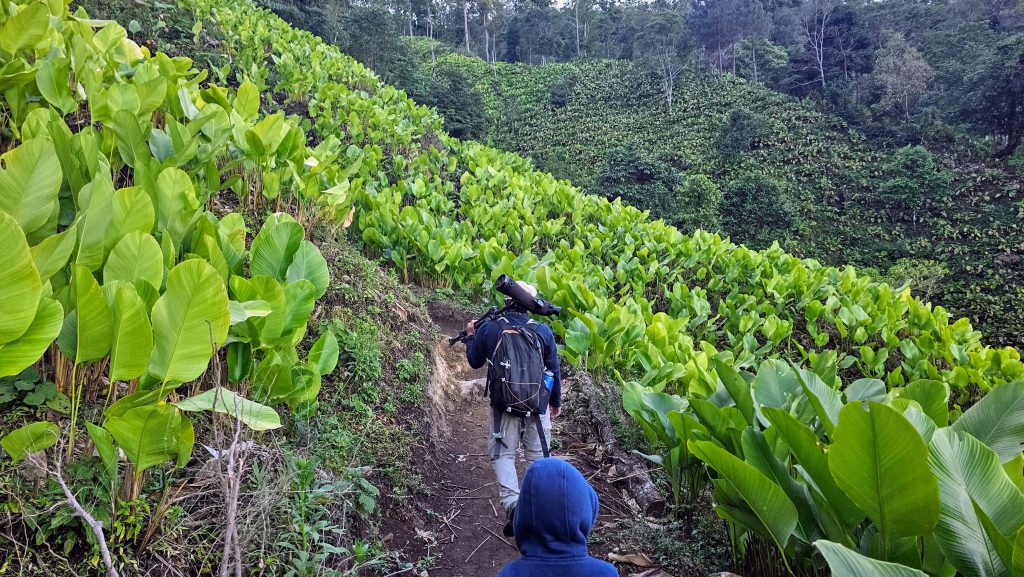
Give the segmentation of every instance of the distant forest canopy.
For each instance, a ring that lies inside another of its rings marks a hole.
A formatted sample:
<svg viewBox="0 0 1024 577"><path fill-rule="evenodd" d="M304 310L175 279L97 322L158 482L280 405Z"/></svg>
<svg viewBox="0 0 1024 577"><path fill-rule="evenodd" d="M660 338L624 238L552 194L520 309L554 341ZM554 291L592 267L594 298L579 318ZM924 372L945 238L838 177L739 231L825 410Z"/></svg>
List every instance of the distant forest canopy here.
<svg viewBox="0 0 1024 577"><path fill-rule="evenodd" d="M1012 155L1020 145L1024 127L1024 9L1018 0L977 0L918 2L895 0L867 2L832 0L728 0L632 2L577 0L564 4L540 0L378 0L354 3L344 0L263 0L273 10L337 44L392 83L406 87L415 65L410 48L400 40L401 35L431 38L491 62L500 61L539 64L583 58L629 59L649 69L661 81L666 106L671 108L675 79L687 68L703 67L734 74L795 96L813 96L873 139L896 145L913 144L954 127L985 140L982 153L999 159Z"/></svg>

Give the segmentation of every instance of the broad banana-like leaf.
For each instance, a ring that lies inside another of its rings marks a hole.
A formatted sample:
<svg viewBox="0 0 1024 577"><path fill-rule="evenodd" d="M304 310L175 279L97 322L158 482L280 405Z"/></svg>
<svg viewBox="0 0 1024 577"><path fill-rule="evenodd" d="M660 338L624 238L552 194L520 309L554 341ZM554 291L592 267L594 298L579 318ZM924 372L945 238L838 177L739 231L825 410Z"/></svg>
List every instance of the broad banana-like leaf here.
<svg viewBox="0 0 1024 577"><path fill-rule="evenodd" d="M59 303L51 299L41 299L37 305L34 319L28 329L17 339L0 346L0 377L16 375L36 362L60 333L64 317L64 311Z"/></svg>
<svg viewBox="0 0 1024 577"><path fill-rule="evenodd" d="M802 394L802 390L794 372L788 364L777 359L770 359L761 363L751 386L756 401L755 405L766 407L784 408L788 406L792 397Z"/></svg>
<svg viewBox="0 0 1024 577"><path fill-rule="evenodd" d="M103 425L111 434L130 462L134 465L136 478L141 476L142 472L151 467L173 460L181 462L182 449L187 446L189 451L194 440L194 432L190 443L188 432L192 430L191 422L182 416L179 410L172 405L159 404L132 408L117 416L109 417Z"/></svg>
<svg viewBox="0 0 1024 577"><path fill-rule="evenodd" d="M730 395L746 421L748 425L753 425L755 416L754 404L751 392L751 385L747 383L741 375L729 364L725 363L718 359L714 359L714 365L719 378Z"/></svg>
<svg viewBox="0 0 1024 577"><path fill-rule="evenodd" d="M887 393L887 389L885 383L879 379L869 378L863 378L853 382L844 390L848 402L857 401L867 401L884 402Z"/></svg>
<svg viewBox="0 0 1024 577"><path fill-rule="evenodd" d="M260 94L258 89L254 83L246 81L242 83L237 90L233 105L234 110L244 119L248 119L257 115L259 111L260 99Z"/></svg>
<svg viewBox="0 0 1024 577"><path fill-rule="evenodd" d="M12 431L0 439L0 444L16 464L32 453L42 451L53 446L59 437L60 431L56 424L47 421L39 421L21 427Z"/></svg>
<svg viewBox="0 0 1024 577"><path fill-rule="evenodd" d="M24 233L13 216L0 211L0 245L3 249L0 254L0 294L0 345L11 342L20 337L28 330L34 319L42 291L42 282L35 266Z"/></svg>
<svg viewBox="0 0 1024 577"><path fill-rule="evenodd" d="M330 283L329 269L326 261L317 247L309 241L302 240L287 271L287 279L290 283L304 278L312 283L316 290L315 294L318 299L324 295Z"/></svg>
<svg viewBox="0 0 1024 577"><path fill-rule="evenodd" d="M924 572L903 565L881 561L864 556L835 542L820 540L813 544L822 554L829 566L833 577L928 577Z"/></svg>
<svg viewBox="0 0 1024 577"><path fill-rule="evenodd" d="M1011 555L1012 561L1012 573L1013 577L1020 577L1024 576L1024 529L1020 529L1013 541L1013 546Z"/></svg>
<svg viewBox="0 0 1024 577"><path fill-rule="evenodd" d="M144 303L133 286L126 284L118 287L114 297L114 337L112 342L110 368L110 379L116 381L126 381L140 377L145 371L153 349L153 332L149 317Z"/></svg>
<svg viewBox="0 0 1024 577"><path fill-rule="evenodd" d="M227 365L229 382L236 384L241 382L244 379L252 372L253 364L253 358L251 345L247 342L232 342L227 345Z"/></svg>
<svg viewBox="0 0 1024 577"><path fill-rule="evenodd" d="M46 3L40 2L33 2L23 6L11 17L7 19L0 31L0 49L9 54L13 54L21 49L33 47L43 39L49 26L49 10ZM13 9L18 10L19 6L15 5Z"/></svg>
<svg viewBox="0 0 1024 577"><path fill-rule="evenodd" d="M30 234L45 225L56 208L62 176L60 164L52 141L45 137L38 137L28 141L0 156L6 169L0 169L0 211L12 215L26 234Z"/></svg>
<svg viewBox="0 0 1024 577"><path fill-rule="evenodd" d="M187 412L206 411L212 410L224 414L230 415L238 419L252 430L261 431L279 428L281 424L280 417L273 408L247 399L223 387L217 387L173 404L180 409Z"/></svg>
<svg viewBox="0 0 1024 577"><path fill-rule="evenodd" d="M230 321L227 293L222 280L212 266L202 260L190 259L179 264L168 274L166 291L154 305L151 318L155 337L153 353L150 358L148 372L162 383L178 384L194 380L204 372L215 350L224 344L229 327Z"/></svg>
<svg viewBox="0 0 1024 577"><path fill-rule="evenodd" d="M230 213L220 220L218 224L218 234L220 241L220 248L233 274L240 274L241 266L244 261L245 250L246 228L244 221L239 213Z"/></svg>
<svg viewBox="0 0 1024 577"><path fill-rule="evenodd" d="M106 258L106 233L110 224L114 191L109 173L105 170L100 170L92 181L79 191L79 205L85 208L79 212L76 228L78 232L78 250L75 261L93 271L99 270Z"/></svg>
<svg viewBox="0 0 1024 577"><path fill-rule="evenodd" d="M111 207L111 216L109 225L105 235L105 247L109 251L128 234L134 231L145 233L152 233L156 220L155 208L149 195L140 187L121 188L114 192Z"/></svg>
<svg viewBox="0 0 1024 577"><path fill-rule="evenodd" d="M332 330L325 330L310 350L308 357L308 363L312 366L317 367L318 371L322 376L332 373L336 368L340 353L339 345L337 339Z"/></svg>
<svg viewBox="0 0 1024 577"><path fill-rule="evenodd" d="M272 396L283 399L293 411L305 403L315 401L322 386L321 376L315 367L301 366L292 367L291 386L287 389L279 387L272 390Z"/></svg>
<svg viewBox="0 0 1024 577"><path fill-rule="evenodd" d="M256 318L265 317L269 315L273 312L270 304L262 300L251 300L241 302L233 300L229 301L230 319L230 324L233 325L243 322L251 318Z"/></svg>
<svg viewBox="0 0 1024 577"><path fill-rule="evenodd" d="M764 537L770 539L780 551L784 550L798 523L798 515L795 507L782 489L754 467L721 448L711 441L690 441L689 446L691 452L719 474L731 487L743 502L730 505L745 505L753 514L751 518L758 520L758 526L750 527Z"/></svg>
<svg viewBox="0 0 1024 577"><path fill-rule="evenodd" d="M965 577L996 577L1008 574L993 542L988 536L983 523L976 510L976 505L1005 538L1014 535L1024 524L1024 496L1002 468L997 454L972 436L946 428L936 430L930 445L929 463L938 479L940 492L940 515L935 535L943 552Z"/></svg>
<svg viewBox="0 0 1024 577"><path fill-rule="evenodd" d="M818 439L813 431L785 410L774 408L762 408L763 413L810 479L825 498L829 507L833 508L844 529L848 531L859 524L865 517L865 513L850 500L836 482L829 468L828 454L822 450Z"/></svg>
<svg viewBox="0 0 1024 577"><path fill-rule="evenodd" d="M808 543L825 536L817 520L812 499L806 486L800 483L791 475L787 466L774 455L764 433L760 431L756 431L751 427L743 431L741 440L745 462L753 466L781 488L797 509L798 519L797 537Z"/></svg>
<svg viewBox="0 0 1024 577"><path fill-rule="evenodd" d="M878 526L881 538L891 544L898 538L927 534L935 527L939 516L939 498L938 483L927 462L928 449L914 428L896 409L874 402L854 402L846 405L840 412L839 419L828 454L829 467L838 485Z"/></svg>
<svg viewBox="0 0 1024 577"><path fill-rule="evenodd" d="M183 240L189 225L199 206L199 202L196 197L194 185L188 175L180 169L171 167L163 170L156 179L157 195L157 221L158 229L162 229L165 235L169 233L172 243L176 246Z"/></svg>
<svg viewBox="0 0 1024 577"><path fill-rule="evenodd" d="M89 435L102 462L104 475L108 482L116 482L117 476L119 456L112 436L107 430L86 420L86 427Z"/></svg>
<svg viewBox="0 0 1024 577"><path fill-rule="evenodd" d="M113 338L114 321L113 314L101 289L89 269L76 263L73 268L72 284L74 289L77 320L75 362L81 364L101 359L109 353Z"/></svg>
<svg viewBox="0 0 1024 577"><path fill-rule="evenodd" d="M998 386L992 390L960 417L951 427L955 431L968 433L996 451L1003 463L1018 456L1024 447L1024 381L1017 381Z"/></svg>
<svg viewBox="0 0 1024 577"><path fill-rule="evenodd" d="M30 249L36 267L40 278L44 281L49 279L67 264L76 245L77 239L77 233L75 225L62 232L49 236Z"/></svg>
<svg viewBox="0 0 1024 577"><path fill-rule="evenodd" d="M301 279L285 285L285 294L287 305L287 310L284 325L284 332L288 333L304 327L307 323L316 301L316 288L308 281Z"/></svg>
<svg viewBox="0 0 1024 577"><path fill-rule="evenodd" d="M938 427L945 427L948 423L949 409L948 411L949 387L946 383L934 380L923 379L910 382L900 393L900 397L916 401L921 405L923 412L931 418Z"/></svg>
<svg viewBox="0 0 1024 577"><path fill-rule="evenodd" d="M113 248L103 269L103 277L104 283L120 280L127 281L131 283L141 280L148 282L155 288L159 289L163 284L163 266L161 249L155 238L149 234L138 231L132 231L125 235Z"/></svg>
<svg viewBox="0 0 1024 577"><path fill-rule="evenodd" d="M839 391L832 388L814 372L794 365L793 368L808 400L809 400L816 413L824 431L831 436L833 434L842 405Z"/></svg>
<svg viewBox="0 0 1024 577"><path fill-rule="evenodd" d="M52 105L61 111L65 116L77 109L77 103L72 97L69 86L69 68L70 60L66 58L48 58L39 62L39 69L36 75L36 83L41 95Z"/></svg>
<svg viewBox="0 0 1024 577"><path fill-rule="evenodd" d="M302 226L286 215L278 213L268 217L260 231L252 242L250 254L250 273L252 277L261 276L266 276L280 280L286 280L291 263L303 240L304 233Z"/></svg>

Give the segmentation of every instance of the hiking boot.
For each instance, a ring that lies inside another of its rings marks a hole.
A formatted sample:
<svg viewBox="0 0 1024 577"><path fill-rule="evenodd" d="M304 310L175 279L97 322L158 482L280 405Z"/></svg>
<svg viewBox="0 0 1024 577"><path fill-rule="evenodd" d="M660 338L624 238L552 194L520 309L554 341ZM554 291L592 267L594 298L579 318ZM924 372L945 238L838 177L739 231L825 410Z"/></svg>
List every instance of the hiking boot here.
<svg viewBox="0 0 1024 577"><path fill-rule="evenodd" d="M506 511L506 515L507 519L506 523L503 528L503 535L507 537L514 537L514 522L515 512L516 508L513 506Z"/></svg>

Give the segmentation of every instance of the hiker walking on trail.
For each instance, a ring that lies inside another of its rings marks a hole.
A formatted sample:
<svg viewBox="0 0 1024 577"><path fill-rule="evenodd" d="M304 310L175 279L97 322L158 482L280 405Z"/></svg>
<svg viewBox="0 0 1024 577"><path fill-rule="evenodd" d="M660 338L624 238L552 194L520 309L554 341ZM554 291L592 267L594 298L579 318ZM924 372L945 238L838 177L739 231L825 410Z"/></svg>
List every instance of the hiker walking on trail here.
<svg viewBox="0 0 1024 577"><path fill-rule="evenodd" d="M492 410L489 452L496 475L501 503L506 512L505 536L511 536L519 492L519 481L515 462L517 449L522 441L527 464L548 456L551 425L550 418L559 416L561 403L560 370L557 349L550 327L529 318L527 310L514 299L506 297L506 308L500 316L476 326L477 320L467 323L465 340L468 362L474 369L488 364L487 382ZM536 299L537 289L522 281L516 281L517 287Z"/></svg>
<svg viewBox="0 0 1024 577"><path fill-rule="evenodd" d="M530 466L525 475L514 524L516 543L523 556L506 564L499 572L497 577L618 577L618 572L612 564L588 556L587 538L597 519L599 506L597 494L577 469L563 460L549 458L537 461Z"/></svg>

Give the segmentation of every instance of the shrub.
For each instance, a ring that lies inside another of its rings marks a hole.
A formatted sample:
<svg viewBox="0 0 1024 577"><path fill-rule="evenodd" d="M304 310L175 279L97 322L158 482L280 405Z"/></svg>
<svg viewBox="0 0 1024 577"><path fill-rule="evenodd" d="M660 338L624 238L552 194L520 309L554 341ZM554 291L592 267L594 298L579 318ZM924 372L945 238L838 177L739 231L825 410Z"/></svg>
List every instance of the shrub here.
<svg viewBox="0 0 1024 577"><path fill-rule="evenodd" d="M486 133L486 120L483 101L479 93L464 74L454 69L443 69L437 71L436 75L428 80L417 100L422 104L433 107L443 116L445 128L451 136L462 139L482 139Z"/></svg>
<svg viewBox="0 0 1024 577"><path fill-rule="evenodd" d="M881 183L878 190L880 198L888 207L894 217L904 220L910 220L916 228L919 211L949 195L952 174L937 168L930 152L921 146L909 146L897 150L883 168L887 179Z"/></svg>
<svg viewBox="0 0 1024 577"><path fill-rule="evenodd" d="M770 134L770 122L764 115L752 112L743 108L738 108L730 111L724 124L719 130L716 140L716 148L725 157L735 157L754 148Z"/></svg>
<svg viewBox="0 0 1024 577"><path fill-rule="evenodd" d="M711 231L715 231L721 229L721 216L720 211L723 195L720 187L704 174L693 174L685 177L676 195L686 212L676 225L683 230L690 231L698 228Z"/></svg>
<svg viewBox="0 0 1024 577"><path fill-rule="evenodd" d="M610 199L620 198L624 202L642 210L649 210L655 218L660 218L671 224L675 224L686 216L686 208L678 194L685 180L673 167L650 156L633 142L610 151L606 157L606 165L603 172L598 178L599 189L603 195Z"/></svg>
<svg viewBox="0 0 1024 577"><path fill-rule="evenodd" d="M727 187L722 221L723 227L735 241L756 246L763 246L769 244L774 240L784 237L799 224L799 215L791 196L782 184L758 173L747 173L730 182Z"/></svg>

